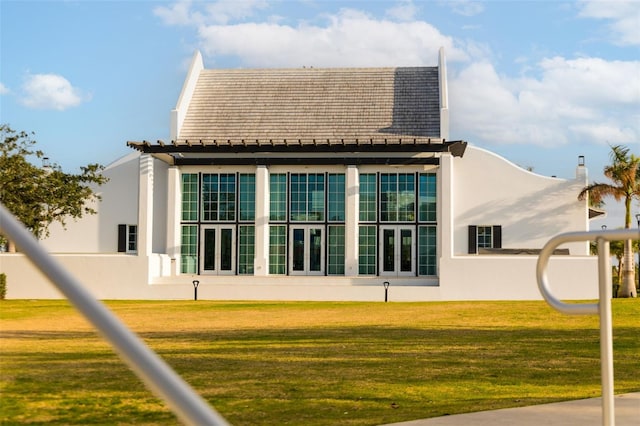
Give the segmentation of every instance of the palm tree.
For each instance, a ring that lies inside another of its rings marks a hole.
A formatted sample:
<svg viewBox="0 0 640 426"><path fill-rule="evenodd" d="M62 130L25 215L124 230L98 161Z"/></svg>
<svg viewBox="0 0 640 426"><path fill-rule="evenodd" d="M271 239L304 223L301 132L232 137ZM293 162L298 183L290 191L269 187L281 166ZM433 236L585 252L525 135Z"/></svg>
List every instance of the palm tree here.
<svg viewBox="0 0 640 426"><path fill-rule="evenodd" d="M611 146L611 164L604 168L604 174L612 183L594 183L583 188L578 197L579 201L589 197L596 203L602 202L604 197L612 197L617 201L624 200L625 208L625 228L631 228L631 208L633 199L640 199L640 157L630 154L628 148L620 145ZM635 273L634 260L631 239L624 242L623 278L618 297L635 297Z"/></svg>

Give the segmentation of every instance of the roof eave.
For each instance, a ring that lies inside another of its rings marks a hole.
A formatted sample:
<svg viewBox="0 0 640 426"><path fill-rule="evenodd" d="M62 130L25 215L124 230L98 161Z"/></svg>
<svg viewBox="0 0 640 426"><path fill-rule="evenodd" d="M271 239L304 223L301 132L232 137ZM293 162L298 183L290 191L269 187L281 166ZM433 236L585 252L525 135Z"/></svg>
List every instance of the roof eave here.
<svg viewBox="0 0 640 426"><path fill-rule="evenodd" d="M169 165L254 164L300 164L305 162L311 164L431 164L430 158L411 155L421 153L449 153L455 157L463 157L468 142L462 141L439 141L435 143L376 143L372 141L367 143L323 144L248 144L250 143L227 145L202 143L166 144L161 141L154 145L147 141L138 142L132 141L127 142L128 146L142 153L150 154ZM380 157L379 153L394 153L407 154L394 157ZM329 154L321 158L315 158L310 154L320 154ZM262 154L275 154L267 158ZM290 154L300 154L293 159Z"/></svg>

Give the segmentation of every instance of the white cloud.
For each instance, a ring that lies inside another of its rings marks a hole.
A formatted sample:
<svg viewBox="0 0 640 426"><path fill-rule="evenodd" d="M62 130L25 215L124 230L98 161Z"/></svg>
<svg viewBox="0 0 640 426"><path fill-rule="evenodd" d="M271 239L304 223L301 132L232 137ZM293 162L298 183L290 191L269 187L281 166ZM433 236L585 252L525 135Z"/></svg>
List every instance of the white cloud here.
<svg viewBox="0 0 640 426"><path fill-rule="evenodd" d="M203 17L200 13L191 11L192 1L190 0L179 0L169 7L159 6L154 9L154 14L160 18L166 25L185 25L183 26L197 24L203 21Z"/></svg>
<svg viewBox="0 0 640 426"><path fill-rule="evenodd" d="M267 2L264 0L244 0L240 1L234 0L219 0L206 6L206 9L213 22L220 24L225 24L232 20L245 19L253 15L254 10L259 9L263 9L267 7Z"/></svg>
<svg viewBox="0 0 640 426"><path fill-rule="evenodd" d="M640 61L609 61L599 58L581 58L570 60L560 57L555 57L550 59L545 59L539 64L544 74L544 85L547 91L563 95L564 99L580 104L592 105L597 103L603 106L640 105Z"/></svg>
<svg viewBox="0 0 640 426"><path fill-rule="evenodd" d="M245 19L253 15L254 10L267 8L268 4L266 0L221 0L211 3L207 3L203 5L203 11L192 10L193 2L190 0L179 0L170 7L159 6L154 9L154 14L159 17L168 25L202 25L206 23L226 24L233 20Z"/></svg>
<svg viewBox="0 0 640 426"><path fill-rule="evenodd" d="M326 20L321 24L302 21L294 25L266 20L225 24L230 19L242 19L261 6L263 2L249 2L244 12L231 15L223 13L228 4L216 3L216 13L211 9L191 10L188 1L173 6L175 22L188 22L197 29L198 42L205 56L214 61L222 57L232 57L243 67L290 67L313 66L319 67L436 65L438 48L443 45L450 65L449 84L453 137L486 144L533 144L550 146L567 143L637 143L640 139L640 123L638 108L640 101L640 61L611 61L590 57L577 58L551 57L535 63L524 62L527 72L517 76L500 75L490 61L493 56L490 46L471 40L456 40L443 34L431 24L414 19L413 2L399 2L395 8L387 10L387 16L395 19L375 18L359 10L344 9L333 15L324 15ZM484 11L481 3L463 1L449 4L459 12L471 15Z"/></svg>
<svg viewBox="0 0 640 426"><path fill-rule="evenodd" d="M82 94L80 90L72 86L70 82L62 76L54 74L36 74L32 75L28 75L25 82L22 87L24 95L20 102L28 107L38 109L53 109L61 111L78 105L89 98Z"/></svg>
<svg viewBox="0 0 640 426"><path fill-rule="evenodd" d="M402 21L410 21L414 19L418 11L418 9L415 5L412 0L400 0L397 5L391 8L386 11L386 15L395 20Z"/></svg>
<svg viewBox="0 0 640 426"><path fill-rule="evenodd" d="M637 1L607 1L598 0L594 1L585 1L580 4L580 8L579 16L585 18L603 19L609 21L609 27L613 41L617 44L624 45L640 45L640 3Z"/></svg>
<svg viewBox="0 0 640 426"><path fill-rule="evenodd" d="M333 15L323 15L325 25L314 25L301 20L297 25L281 24L279 20L270 18L256 22L239 22L229 25L229 21L241 20L250 16L254 11L267 7L263 0L236 2L220 1L203 7L202 3L193 3L189 0L181 0L169 7L158 7L153 12L169 25L190 25L197 29L198 44L204 55L214 60L222 56L235 57L243 66L260 67L341 66L381 66L434 65L437 60L437 50L444 46L449 61L468 60L467 53L453 43L453 39L440 33L434 26L422 21L398 22L400 18L411 19L416 9L411 1L401 1L391 14L395 14L395 20L373 18L363 12L351 9L343 9Z"/></svg>
<svg viewBox="0 0 640 426"><path fill-rule="evenodd" d="M0 83L0 95L8 94L9 92L9 90L4 84Z"/></svg>
<svg viewBox="0 0 640 426"><path fill-rule="evenodd" d="M450 86L452 128L464 134L474 135L489 144L534 144L551 146L569 142L580 143L637 143L640 138L640 123L638 119L640 100L640 61L608 61L598 58L582 58L570 60L560 57L541 60L536 66L536 71L540 73L540 78L511 78L499 75L490 63L473 63L451 79Z"/></svg>
<svg viewBox="0 0 640 426"><path fill-rule="evenodd" d="M445 4L449 5L454 13L468 17L478 15L484 11L484 5L478 1L462 0L449 0Z"/></svg>
<svg viewBox="0 0 640 426"><path fill-rule="evenodd" d="M206 55L213 57L220 56L237 56L245 66L269 67L282 66L387 66L432 65L436 62L438 49L444 45L449 60L466 60L466 54L454 45L453 39L442 34L433 26L425 22L408 22L402 23L374 19L361 12L346 9L330 17L326 26L309 25L304 23L294 26L265 23L248 23L224 26L220 25L200 26L199 31L201 47Z"/></svg>

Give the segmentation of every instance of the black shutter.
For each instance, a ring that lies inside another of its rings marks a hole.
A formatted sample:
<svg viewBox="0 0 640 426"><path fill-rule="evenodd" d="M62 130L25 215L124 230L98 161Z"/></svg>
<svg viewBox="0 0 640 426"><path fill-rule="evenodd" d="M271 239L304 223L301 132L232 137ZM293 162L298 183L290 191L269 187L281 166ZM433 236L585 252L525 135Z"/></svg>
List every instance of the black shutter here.
<svg viewBox="0 0 640 426"><path fill-rule="evenodd" d="M127 225L123 224L119 224L121 225L118 225L118 252L126 252L127 244L126 245L127 235Z"/></svg>
<svg viewBox="0 0 640 426"><path fill-rule="evenodd" d="M502 248L502 228L500 225L497 225L493 226L493 232L492 240L493 248Z"/></svg>
<svg viewBox="0 0 640 426"><path fill-rule="evenodd" d="M468 228L468 253L471 254L476 254L477 252L477 226L475 225L469 225Z"/></svg>

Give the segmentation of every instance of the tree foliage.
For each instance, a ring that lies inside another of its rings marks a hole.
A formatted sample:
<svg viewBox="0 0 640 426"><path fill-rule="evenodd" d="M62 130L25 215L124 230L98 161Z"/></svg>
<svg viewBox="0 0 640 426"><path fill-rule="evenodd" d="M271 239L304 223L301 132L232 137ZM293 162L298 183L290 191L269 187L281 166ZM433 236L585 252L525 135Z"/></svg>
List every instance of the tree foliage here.
<svg viewBox="0 0 640 426"><path fill-rule="evenodd" d="M595 182L582 189L578 197L580 200L584 200L587 196L597 204L602 202L604 198L611 197L618 201L623 201L626 207L625 224L625 228L631 228L631 205L633 199L640 200L640 158L630 153L628 148L620 145L611 146L611 151L610 156L611 164L604 168L604 174L612 183L601 183Z"/></svg>
<svg viewBox="0 0 640 426"><path fill-rule="evenodd" d="M610 159L611 163L604 168L604 174L612 183L594 183L583 188L578 197L581 201L588 197L596 203L601 203L605 197L611 197L618 201L623 201L625 206L625 228L632 228L632 214L631 209L633 200L640 200L640 158L630 153L629 148L619 145L611 146ZM630 240L625 242L624 249L623 264L624 268L622 285L619 291L619 296L626 297L632 297L635 292L635 275L633 257L632 244Z"/></svg>
<svg viewBox="0 0 640 426"><path fill-rule="evenodd" d="M104 184L108 179L101 174L103 167L98 164L90 164L81 168L79 174L64 173L59 166L54 163L46 167L34 166L29 159L45 159L43 151L35 149L36 141L32 139L32 135L24 131L17 132L4 123L0 127L0 202L20 220L38 239L49 235L48 228L53 222L59 222L64 227L69 218L77 219L86 214L96 214L92 201L100 201L100 196L93 191L92 186Z"/></svg>

